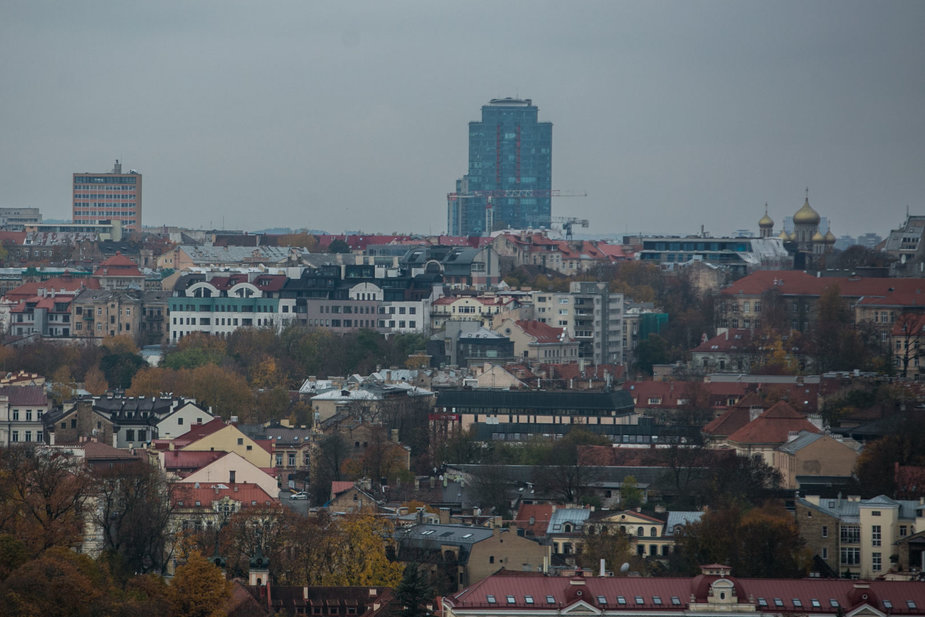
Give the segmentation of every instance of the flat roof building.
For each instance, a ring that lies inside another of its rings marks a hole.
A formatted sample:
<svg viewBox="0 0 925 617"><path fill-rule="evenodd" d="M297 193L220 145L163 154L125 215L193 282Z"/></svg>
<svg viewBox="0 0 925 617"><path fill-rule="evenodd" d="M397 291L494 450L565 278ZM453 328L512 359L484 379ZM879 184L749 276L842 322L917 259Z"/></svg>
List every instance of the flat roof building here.
<svg viewBox="0 0 925 617"><path fill-rule="evenodd" d="M101 220L119 220L126 231L140 231L142 226L142 175L134 169L123 175L121 163L116 160L112 171L103 173L74 173L72 185L73 196L72 217L73 222L79 224L94 224Z"/></svg>

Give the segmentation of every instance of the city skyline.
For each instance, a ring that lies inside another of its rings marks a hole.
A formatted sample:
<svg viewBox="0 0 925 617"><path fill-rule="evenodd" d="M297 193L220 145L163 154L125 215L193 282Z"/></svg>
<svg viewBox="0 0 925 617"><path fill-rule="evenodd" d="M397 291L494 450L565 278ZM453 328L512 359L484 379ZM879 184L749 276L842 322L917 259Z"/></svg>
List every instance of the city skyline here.
<svg viewBox="0 0 925 617"><path fill-rule="evenodd" d="M811 206L830 221L834 235L885 234L903 221L906 213L925 214L925 119L921 115L925 94L919 70L925 57L925 4L901 2L661 3L622 2L434 5L414 1L387 6L364 2L334 5L213 3L116 6L91 0L78 6L36 2L6 2L0 22L0 50L9 61L0 67L6 95L0 102L4 147L0 148L0 207L39 207L46 218L70 218L72 173L107 169L115 159L145 175L145 224L238 229L285 227L342 231L439 233L447 228L446 194L467 166L467 126L476 108L493 98L531 98L555 129L552 189L588 193L588 197L553 199L552 215L588 218L594 235L630 232L731 234L738 229L756 230L766 202L776 229L801 206L807 185Z"/></svg>

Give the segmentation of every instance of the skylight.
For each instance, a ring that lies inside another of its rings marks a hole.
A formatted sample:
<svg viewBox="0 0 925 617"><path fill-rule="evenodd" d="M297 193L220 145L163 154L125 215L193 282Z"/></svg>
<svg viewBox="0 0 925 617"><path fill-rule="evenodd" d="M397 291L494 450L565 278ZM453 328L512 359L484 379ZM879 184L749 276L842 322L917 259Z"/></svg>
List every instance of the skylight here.
<svg viewBox="0 0 925 617"><path fill-rule="evenodd" d="M818 599L814 598L811 599L811 604L814 608L818 608L822 606L821 605Z"/></svg>
<svg viewBox="0 0 925 617"><path fill-rule="evenodd" d="M549 604L555 604L555 600L554 596L550 595L547 595L546 598L546 602Z"/></svg>
<svg viewBox="0 0 925 617"><path fill-rule="evenodd" d="M624 596L621 595L617 597L617 600L619 605L626 605L626 600Z"/></svg>
<svg viewBox="0 0 925 617"><path fill-rule="evenodd" d="M653 596L652 600L655 605L662 605L662 601L660 596Z"/></svg>
<svg viewBox="0 0 925 617"><path fill-rule="evenodd" d="M784 605L782 599L780 598L775 597L774 599L774 603L776 607L783 607Z"/></svg>
<svg viewBox="0 0 925 617"><path fill-rule="evenodd" d="M607 604L607 600L605 596L601 595L597 596L597 602L600 604Z"/></svg>
<svg viewBox="0 0 925 617"><path fill-rule="evenodd" d="M758 603L760 607L764 607L763 608L768 606L766 599L762 597L758 597Z"/></svg>
<svg viewBox="0 0 925 617"><path fill-rule="evenodd" d="M792 598L792 603L794 607L802 607L802 603L800 599L798 598Z"/></svg>
<svg viewBox="0 0 925 617"><path fill-rule="evenodd" d="M644 600L642 596L635 596L635 603L639 605L644 604Z"/></svg>
<svg viewBox="0 0 925 617"><path fill-rule="evenodd" d="M507 595L506 598L507 604L515 604L516 602L515 596L511 595Z"/></svg>
<svg viewBox="0 0 925 617"><path fill-rule="evenodd" d="M534 600L533 596L529 595L525 595L525 603L530 605L534 605Z"/></svg>
<svg viewBox="0 0 925 617"><path fill-rule="evenodd" d="M678 596L673 596L672 595L671 600L672 605L679 606L681 605L681 602Z"/></svg>
<svg viewBox="0 0 925 617"><path fill-rule="evenodd" d="M489 604L494 604L496 603L496 599L494 595L492 594L488 594L487 596L487 600Z"/></svg>

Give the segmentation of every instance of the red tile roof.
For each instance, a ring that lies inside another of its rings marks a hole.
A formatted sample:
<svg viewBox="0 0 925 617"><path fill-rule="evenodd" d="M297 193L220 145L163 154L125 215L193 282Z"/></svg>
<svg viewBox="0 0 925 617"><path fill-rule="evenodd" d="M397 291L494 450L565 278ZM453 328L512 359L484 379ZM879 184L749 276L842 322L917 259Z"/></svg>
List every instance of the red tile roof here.
<svg viewBox="0 0 925 617"><path fill-rule="evenodd" d="M821 433L818 428L805 419L804 415L797 411L787 401L779 401L755 419L727 437L729 442L739 444L784 444L789 440L790 436L804 430L814 433Z"/></svg>
<svg viewBox="0 0 925 617"><path fill-rule="evenodd" d="M519 320L515 322L524 332L538 343L543 344L557 343L562 342L565 335L565 328L556 328L542 322L533 320Z"/></svg>
<svg viewBox="0 0 925 617"><path fill-rule="evenodd" d="M819 296L828 286L837 285L843 297L857 298L875 296L888 300L892 298L920 297L925 301L925 279L908 278L908 279L860 277L816 277L801 271L773 271L766 270L754 272L736 281L721 292L725 295L734 296L738 294L757 295L774 288L784 295L796 295Z"/></svg>
<svg viewBox="0 0 925 617"><path fill-rule="evenodd" d="M26 283L7 292L3 298L12 301L18 301L42 295L50 295L50 291L60 295L75 295L83 289L100 289L100 284L97 279L89 278L75 278L68 276L51 278L45 281L38 281Z"/></svg>
<svg viewBox="0 0 925 617"><path fill-rule="evenodd" d="M342 493L353 488L355 483L351 481L332 481L331 486L331 493L332 497Z"/></svg>
<svg viewBox="0 0 925 617"><path fill-rule="evenodd" d="M181 448L186 446L224 428L226 425L223 419L217 417L207 423L195 425L190 430L174 439L173 442L176 448Z"/></svg>
<svg viewBox="0 0 925 617"><path fill-rule="evenodd" d="M545 535L554 507L552 504L522 504L518 511L514 522L517 527L524 530L529 535L535 537L540 537Z"/></svg>
<svg viewBox="0 0 925 617"><path fill-rule="evenodd" d="M746 425L750 420L750 416L749 409L738 405L711 421L703 427L702 431L715 437L723 437L731 435Z"/></svg>
<svg viewBox="0 0 925 617"><path fill-rule="evenodd" d="M211 504L227 496L231 499L241 502L242 508L247 507L265 505L271 505L279 502L265 492L259 485L247 483L173 483L171 493L172 500L175 506L184 507L195 507L196 502L200 502L200 507L211 510Z"/></svg>
<svg viewBox="0 0 925 617"><path fill-rule="evenodd" d="M650 615L662 613L676 615L688 610L691 602L706 603L711 584L721 577L701 575L692 578L630 577L552 577L537 573L510 573L501 571L455 594L445 597L443 601L459 610L482 609L493 614L531 612L551 609L557 611L582 601L598 609L613 613L638 614L641 609ZM857 581L838 579L748 579L728 577L736 587L737 604L755 611L799 615L814 613L831 614L836 610L831 603L832 599L847 614L866 604L883 613L921 615L925 606L925 586L918 582L864 581L861 588ZM774 598L781 598L783 606L775 606ZM884 599L891 601L892 609L883 604ZM915 609L909 608L908 601L914 602ZM794 605L793 598L799 599L800 605ZM767 606L760 606L760 599L765 600ZM617 599L622 597L626 600L622 605ZM812 605L815 598L820 606Z"/></svg>
<svg viewBox="0 0 925 617"><path fill-rule="evenodd" d="M138 268L137 264L132 260L118 252L115 255L102 262L93 275L95 277L107 276L108 277L123 277L127 276L136 277L142 277L144 276Z"/></svg>
<svg viewBox="0 0 925 617"><path fill-rule="evenodd" d="M166 471L177 473L179 475L184 476L202 468L221 458L228 453L223 452L205 451L168 450L164 452L163 464Z"/></svg>

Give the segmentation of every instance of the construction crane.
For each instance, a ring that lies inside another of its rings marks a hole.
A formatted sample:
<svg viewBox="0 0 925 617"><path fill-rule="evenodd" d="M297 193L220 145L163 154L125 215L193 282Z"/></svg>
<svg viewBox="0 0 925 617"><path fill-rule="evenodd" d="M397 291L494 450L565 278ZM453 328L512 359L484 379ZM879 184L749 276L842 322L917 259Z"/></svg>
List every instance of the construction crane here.
<svg viewBox="0 0 925 617"><path fill-rule="evenodd" d="M573 236L572 229L574 225L579 225L585 229L589 226L589 219L580 219L576 217L551 217L551 223L559 223L565 233L567 240L571 240Z"/></svg>
<svg viewBox="0 0 925 617"><path fill-rule="evenodd" d="M587 197L587 193L579 191L563 191L555 189L499 189L495 190L478 190L461 193L447 193L448 202L456 202L462 200L477 198L485 198L485 234L489 235L494 228L493 198L535 198L568 197ZM569 238L571 236L571 222L568 227L563 226ZM582 221L577 218L573 223L579 223ZM587 227L587 221L584 221L583 227Z"/></svg>

